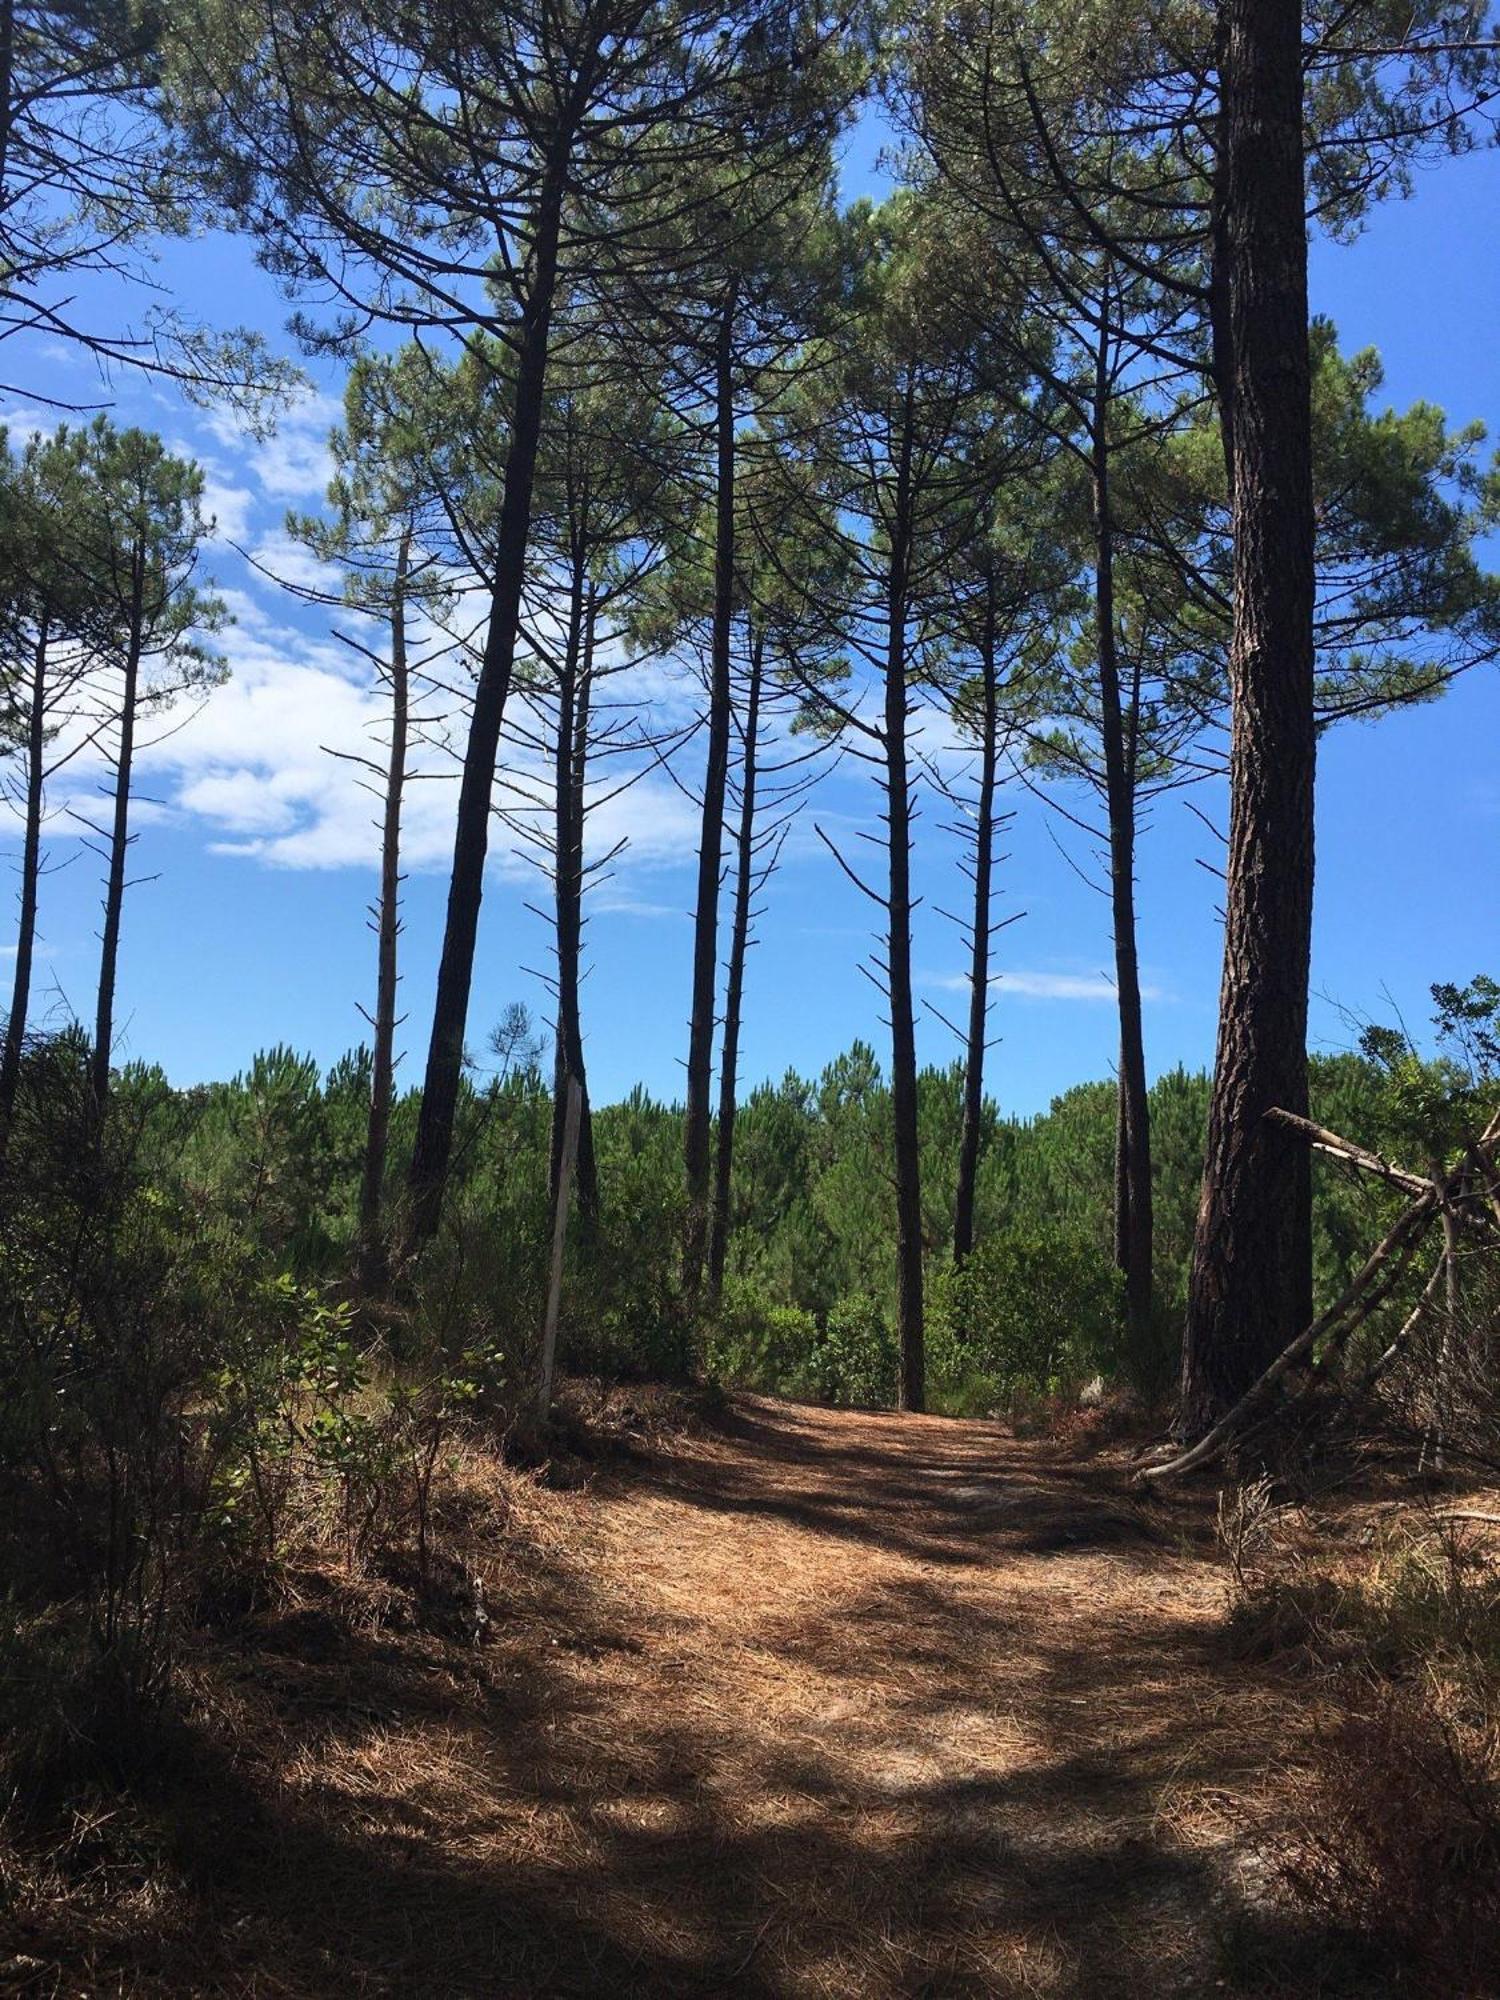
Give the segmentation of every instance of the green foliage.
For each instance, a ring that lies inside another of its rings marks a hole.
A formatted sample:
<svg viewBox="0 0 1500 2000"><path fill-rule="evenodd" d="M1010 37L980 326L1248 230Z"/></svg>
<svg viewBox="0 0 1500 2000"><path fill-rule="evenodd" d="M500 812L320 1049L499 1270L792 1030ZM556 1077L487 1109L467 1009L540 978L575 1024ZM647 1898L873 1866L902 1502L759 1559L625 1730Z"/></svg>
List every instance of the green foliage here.
<svg viewBox="0 0 1500 2000"><path fill-rule="evenodd" d="M256 1055L249 1069L228 1084L209 1087L185 1153L184 1170L216 1208L236 1217L243 1233L273 1264L304 1276L327 1268L335 1248L351 1240L356 1165L368 1088L368 1063L357 1058L331 1072L326 1089L315 1060L279 1045Z"/></svg>
<svg viewBox="0 0 1500 2000"><path fill-rule="evenodd" d="M34 1556L49 1551L72 1579L101 1671L130 1706L152 1705L166 1689L174 1631L211 1501L211 1467L199 1416L207 1380L233 1346L245 1260L234 1235L203 1214L186 1190L147 1173L148 1129L160 1144L178 1120L170 1092L138 1089L99 1131L91 1131L85 1046L71 1035L30 1052L18 1097L12 1145L26 1160L26 1172L10 1178L0 1213L0 1403L6 1411L0 1467L14 1509L32 1518Z"/></svg>
<svg viewBox="0 0 1500 2000"><path fill-rule="evenodd" d="M719 1312L705 1339L705 1364L711 1377L724 1383L795 1396L812 1395L817 1387L812 1362L820 1339L816 1319L798 1307L778 1303L748 1279L735 1279L727 1283Z"/></svg>
<svg viewBox="0 0 1500 2000"><path fill-rule="evenodd" d="M142 1066L122 1071L101 1126L88 1104L86 1043L70 1034L26 1052L0 1222L0 1480L35 1548L61 1552L87 1615L90 1648L134 1702L157 1698L186 1606L226 1575L253 1589L310 1538L356 1568L384 1548L412 1545L426 1575L435 1489L472 1426L505 1424L532 1391L546 1276L551 1099L528 1033L491 1079L465 1078L453 1177L441 1232L373 1314L348 1294L369 1060L359 1051L328 1073L285 1047L263 1052L231 1083L181 1092ZM564 1367L618 1377L684 1377L699 1366L723 1381L852 1406L889 1406L897 1391L885 1082L872 1050L857 1044L812 1082L792 1074L751 1094L742 1114L729 1269L721 1312L707 1328L686 1323L677 1286L682 1207L679 1110L639 1090L594 1117L603 1205L596 1228L576 1227L569 1248L560 1354ZM935 1409L983 1413L1075 1389L1095 1373L1155 1395L1170 1386L1201 1154L1207 1079L1174 1071L1154 1086L1160 1309L1146 1335L1127 1335L1108 1229L1116 1102L1111 1084L1078 1086L1028 1122L986 1111L977 1248L960 1271L945 1254L959 1131L956 1072L930 1070L920 1079L921 1147L928 1198L928 1388ZM1357 1141L1394 1154L1448 1142L1491 1085L1500 1002L1490 981L1436 990L1437 1059L1375 1029L1361 1052L1313 1061L1313 1113ZM1316 1185L1317 1278L1324 1295L1344 1282L1398 1196L1326 1166ZM393 1119L392 1178L411 1146L415 1103L404 1098Z"/></svg>
<svg viewBox="0 0 1500 2000"><path fill-rule="evenodd" d="M960 1271L949 1277L945 1299L948 1336L943 1359L970 1394L977 1383L992 1385L996 1405L1022 1391L1040 1395L1080 1384L1094 1372L1113 1373L1121 1366L1120 1339L1124 1299L1118 1271L1093 1246L1055 1231L1045 1235L1000 1234L985 1239Z"/></svg>
<svg viewBox="0 0 1500 2000"><path fill-rule="evenodd" d="M828 1314L815 1360L822 1398L830 1403L860 1407L888 1408L893 1404L897 1390L899 1358L893 1325L875 1297L862 1291L842 1298Z"/></svg>
<svg viewBox="0 0 1500 2000"><path fill-rule="evenodd" d="M10 1143L26 1171L8 1176L0 1208L0 1489L8 1572L30 1600L76 1606L78 1631L63 1642L88 1654L93 1712L124 1717L155 1708L167 1691L180 1633L195 1609L220 1597L227 1582L255 1591L298 1547L332 1546L351 1569L390 1546L412 1544L426 1579L433 1483L466 1431L503 1413L509 1381L488 1314L475 1337L443 1345L433 1334L441 1322L420 1296L409 1318L422 1344L403 1364L324 1277L295 1268L316 1263L317 1239L287 1222L304 1192L328 1119L343 1097L339 1073L321 1090L312 1068L279 1050L222 1093L175 1093L152 1071L127 1071L102 1113L91 1096L84 1039L73 1033L27 1051ZM204 1127L214 1144L217 1177L201 1179Z"/></svg>
<svg viewBox="0 0 1500 2000"><path fill-rule="evenodd" d="M1432 988L1438 1051L1435 1061L1425 1060L1405 1028L1371 1024L1362 1031L1361 1054L1382 1073L1390 1123L1403 1148L1421 1161L1442 1160L1475 1129L1477 1112L1500 1070L1500 984L1482 975L1463 988L1443 983Z"/></svg>
<svg viewBox="0 0 1500 2000"><path fill-rule="evenodd" d="M895 1399L898 1376L898 1349L889 1316L869 1293L853 1293L835 1302L821 1321L805 1309L780 1303L752 1281L736 1279L727 1284L721 1308L705 1339L705 1362L714 1379L767 1392L845 1406L871 1408L889 1407Z"/></svg>
<svg viewBox="0 0 1500 2000"><path fill-rule="evenodd" d="M857 1043L813 1081L794 1074L750 1092L740 1113L724 1319L709 1334L684 1322L678 1284L683 1204L679 1109L640 1090L594 1113L602 1212L592 1232L575 1219L568 1255L559 1353L564 1368L616 1377L684 1378L700 1360L733 1377L796 1393L870 1402L888 1395L881 1328L894 1323L888 1087L872 1049ZM1158 1302L1154 1333L1142 1352L1127 1349L1094 1278L1109 1269L1116 1102L1111 1083L1075 1086L1036 1119L1009 1120L987 1106L978 1190L978 1250L973 1271L954 1278L946 1263L960 1127L957 1071L929 1069L920 1077L920 1128L935 1381L950 1371L942 1356L950 1330L1001 1323L1034 1282L1078 1317L1074 1340L1059 1347L1042 1323L995 1332L993 1351L954 1351L953 1371L1002 1385L1082 1370L1127 1379L1149 1394L1169 1386L1196 1210L1207 1080L1178 1070L1153 1086ZM288 1284L331 1305L344 1296L354 1237L369 1059L361 1050L322 1076L311 1059L281 1047L261 1053L233 1082L176 1094L149 1069L121 1073L120 1114L137 1122L140 1172L215 1236L238 1285ZM497 1077L467 1080L460 1101L455 1171L440 1233L415 1269L401 1274L382 1335L399 1369L498 1347L513 1392L531 1378L545 1294L551 1101L533 1045ZM1313 1115L1359 1142L1420 1162L1409 1105L1456 1089L1456 1058L1381 1060L1378 1035L1367 1053L1313 1058ZM1314 1233L1320 1291L1338 1288L1367 1251L1394 1197L1379 1185L1319 1166ZM1492 1028L1481 984L1448 996L1454 1025L1479 1049ZM396 1195L417 1109L411 1095L394 1108L391 1171ZM795 1316L752 1335L747 1305Z"/></svg>

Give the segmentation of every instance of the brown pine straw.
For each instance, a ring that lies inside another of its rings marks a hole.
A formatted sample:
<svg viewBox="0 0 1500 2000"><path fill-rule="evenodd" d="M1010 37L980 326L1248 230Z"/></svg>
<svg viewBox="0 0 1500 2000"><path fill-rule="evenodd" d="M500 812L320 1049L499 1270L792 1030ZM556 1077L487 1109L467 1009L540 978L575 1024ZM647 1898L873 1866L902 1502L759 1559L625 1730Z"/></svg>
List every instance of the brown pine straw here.
<svg viewBox="0 0 1500 2000"><path fill-rule="evenodd" d="M191 1661L192 1709L172 1757L133 1793L77 1797L49 1856L0 1832L0 1992L79 1995L981 1995L1093 1996L1278 1991L1273 1982L1220 1988L1221 1938L1249 1826L1275 1811L1268 1777L1312 1723L1313 1691L1226 1652L1211 1493L1137 1500L1124 1446L1012 1438L995 1424L834 1412L743 1397L716 1427L643 1440L555 1491L543 1475L471 1458L440 1528L445 1562L482 1584L483 1635L423 1624L400 1578L345 1579L332 1563L304 1569L290 1598L197 1638Z"/></svg>

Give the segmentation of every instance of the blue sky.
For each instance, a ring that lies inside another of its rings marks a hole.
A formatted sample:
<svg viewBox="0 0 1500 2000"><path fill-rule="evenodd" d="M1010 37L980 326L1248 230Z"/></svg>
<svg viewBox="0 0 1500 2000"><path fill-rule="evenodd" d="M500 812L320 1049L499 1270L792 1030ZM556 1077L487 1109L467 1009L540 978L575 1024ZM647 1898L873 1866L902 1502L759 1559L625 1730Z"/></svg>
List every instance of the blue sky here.
<svg viewBox="0 0 1500 2000"><path fill-rule="evenodd" d="M111 405L117 420L145 423L203 461L222 534L210 564L238 619L226 638L232 681L145 760L143 813L121 963L120 1054L159 1061L180 1084L234 1073L258 1047L284 1040L329 1062L359 1039L374 966L365 907L375 888L372 804L320 745L357 747L376 706L326 620L260 577L227 544L239 541L278 574L306 574L306 558L280 532L286 508L315 506L327 473L323 442L341 385L329 372L265 444L141 377L102 384L92 366L52 345L14 353L7 372L33 394ZM1313 1046L1348 1047L1354 1017L1425 1019L1428 984L1500 969L1500 673L1486 669L1428 708L1330 734L1320 750ZM1500 210L1500 154L1489 152L1430 171L1410 202L1383 207L1354 246L1313 246L1313 307L1336 320L1344 347L1378 346L1393 404L1424 398L1500 430L1500 272L1487 224ZM1072 1082L1110 1073L1115 1035L1106 904L1057 848L1086 863L1077 834L1021 793L1002 875L1008 910L1027 914L1003 934L990 1085L1005 1109L1031 1115ZM584 991L591 1085L600 1101L641 1081L660 1096L678 1092L688 998L694 818L678 791L657 778L611 807L610 829L631 841L591 918L592 972ZM858 1034L884 1045L877 997L857 967L869 948L869 910L813 838L812 817L847 833L874 820L870 781L852 767L828 780L790 841L751 960L742 1067L746 1081L819 1068ZM1220 948L1211 838L1178 795L1157 804L1140 850L1141 950L1151 1071L1212 1059ZM38 1015L91 1014L101 867L60 813L50 824L51 872L43 885ZM539 885L505 833L497 835L482 921L470 1031L474 1045L512 999L545 1014L546 996L526 968L546 963L547 934L525 905ZM405 1077L419 1074L443 913L449 787L431 783L414 794L404 949ZM932 802L918 828L916 961L924 1002L922 1055L945 1061L957 1047L932 1008L953 1014L962 949L936 908L957 894L953 852ZM278 332L285 310L244 242L221 238L166 247L157 278L192 313ZM877 185L875 129L857 132L845 168L848 193ZM11 395L0 419L23 429L37 406ZM1223 798L1203 787L1194 802L1222 824ZM15 857L15 828L4 827L0 852Z"/></svg>

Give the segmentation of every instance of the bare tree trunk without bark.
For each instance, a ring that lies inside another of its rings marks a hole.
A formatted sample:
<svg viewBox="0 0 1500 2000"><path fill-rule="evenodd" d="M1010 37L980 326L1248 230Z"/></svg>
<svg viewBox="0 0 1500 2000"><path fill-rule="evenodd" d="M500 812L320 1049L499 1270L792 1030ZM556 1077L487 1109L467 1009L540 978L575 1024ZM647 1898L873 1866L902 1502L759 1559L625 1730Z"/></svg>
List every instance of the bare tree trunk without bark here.
<svg viewBox="0 0 1500 2000"><path fill-rule="evenodd" d="M983 1123L984 1072L987 1042L995 831L995 804L999 755L994 580L988 579L982 647L983 702L980 780L977 800L973 889L969 1016L967 1026L963 1091L963 1112L955 1199L954 1262L961 1266L973 1248L977 1179Z"/></svg>
<svg viewBox="0 0 1500 2000"><path fill-rule="evenodd" d="M1143 1333L1151 1315L1153 1275L1153 1199L1148 1097L1136 931L1134 864L1136 827L1133 774L1128 756L1117 641L1114 588L1114 536L1107 423L1111 339L1107 311L1097 347L1092 447L1095 540L1095 603L1100 682L1101 739L1104 758L1114 965L1120 1030L1115 1198L1115 1255L1125 1281L1127 1315L1136 1334Z"/></svg>
<svg viewBox="0 0 1500 2000"><path fill-rule="evenodd" d="M595 616L595 602L580 568L575 577L559 690L559 717L554 759L555 818L554 918L556 939L558 1000L550 1185L554 1205L559 1197L570 1075L576 1080L579 1092L576 1189L581 1226L592 1234L599 1220L599 1195L581 1023L581 979L584 811Z"/></svg>
<svg viewBox="0 0 1500 2000"><path fill-rule="evenodd" d="M46 672L51 616L44 605L39 620L29 695L26 744L26 794L21 871L20 906L11 1002L3 1046L0 1050L0 1161L8 1146L27 1026L34 956L40 865L46 734Z"/></svg>
<svg viewBox="0 0 1500 2000"><path fill-rule="evenodd" d="M14 24L15 0L0 0L0 203L10 205L5 184L9 158L10 140L13 115L15 28Z"/></svg>
<svg viewBox="0 0 1500 2000"><path fill-rule="evenodd" d="M96 1115L104 1111L110 1089L114 1007L127 861L130 843L129 816L142 637L144 588L144 549L138 545L134 553L130 626L122 680L119 742L109 848L94 1035L90 1065L91 1094Z"/></svg>
<svg viewBox="0 0 1500 2000"><path fill-rule="evenodd" d="M893 1161L897 1218L899 1375L899 1407L919 1413L925 1406L923 1254L917 1066L911 956L911 783L908 766L907 618L912 527L913 388L907 386L890 523L889 597L884 700L885 783L889 873L888 882L887 982L892 1038Z"/></svg>

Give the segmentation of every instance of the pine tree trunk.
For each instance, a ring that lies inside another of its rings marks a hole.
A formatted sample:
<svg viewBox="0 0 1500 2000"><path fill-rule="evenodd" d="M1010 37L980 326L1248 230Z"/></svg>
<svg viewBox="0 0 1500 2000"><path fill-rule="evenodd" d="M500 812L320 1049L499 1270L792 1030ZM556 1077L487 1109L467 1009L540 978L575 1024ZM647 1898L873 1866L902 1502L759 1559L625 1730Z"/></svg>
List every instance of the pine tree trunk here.
<svg viewBox="0 0 1500 2000"><path fill-rule="evenodd" d="M110 1089L114 1007L127 859L130 842L129 814L142 636L144 584L144 550L138 545L134 553L130 626L122 686L120 728L112 825L110 837L94 1036L90 1067L91 1092L96 1115L104 1111Z"/></svg>
<svg viewBox="0 0 1500 2000"><path fill-rule="evenodd" d="M735 450L733 386L733 348L736 296L732 285L721 307L715 358L716 528L707 751L696 896L691 1009L683 1144L687 1210L683 1254L683 1293L689 1312L695 1307L702 1281L708 1234L711 1159L711 1088L718 958L718 920L729 753L735 521Z"/></svg>
<svg viewBox="0 0 1500 2000"><path fill-rule="evenodd" d="M1229 386L1233 423L1232 477L1235 615L1229 665L1233 718L1225 949L1217 1054L1188 1303L1180 1419L1185 1435L1197 1436L1234 1403L1311 1318L1311 1199L1308 1149L1264 1114L1273 1104L1303 1114L1307 1106L1306 1035L1314 864L1314 565L1300 9L1295 0L1225 0L1221 128L1227 355L1216 356L1216 371Z"/></svg>
<svg viewBox="0 0 1500 2000"><path fill-rule="evenodd" d="M537 228L531 244L532 284L520 342L488 631L474 697L458 802L454 854L428 1056L409 1180L412 1234L418 1241L432 1237L438 1225L453 1143L500 735L512 677L520 617L556 278L565 160L550 168L539 206Z"/></svg>
<svg viewBox="0 0 1500 2000"><path fill-rule="evenodd" d="M584 864L587 813L586 796L590 740L590 719L598 606L591 590L585 611L583 660L575 706L572 773L573 849L577 858L579 957L582 951ZM582 1035L581 998L574 1010L575 1067L580 1089L579 1131L574 1174L574 1193L585 1238L591 1238L597 1230L601 1206L591 1108Z"/></svg>
<svg viewBox="0 0 1500 2000"><path fill-rule="evenodd" d="M11 1001L3 1046L0 1050L0 1160L8 1147L26 1033L34 955L40 864L46 733L46 667L51 618L45 605L40 614L29 696L26 747L26 799L21 867L20 905Z"/></svg>
<svg viewBox="0 0 1500 2000"><path fill-rule="evenodd" d="M1116 1260L1125 1280L1127 1313L1138 1334L1148 1325L1152 1303L1153 1215L1149 1114L1137 946L1134 883L1135 820L1134 779L1128 763L1117 644L1114 591L1114 539L1107 426L1110 337L1107 324L1097 348L1092 450L1095 538L1096 623L1101 696L1100 719L1105 772L1114 963L1120 1028L1115 1217Z"/></svg>
<svg viewBox="0 0 1500 2000"><path fill-rule="evenodd" d="M13 108L14 78L14 0L0 0L0 203L8 205L6 186Z"/></svg>
<svg viewBox="0 0 1500 2000"><path fill-rule="evenodd" d="M409 528L402 533L398 547L390 614L391 736L383 805L380 886L377 916L377 990L372 1026L372 1074L360 1197L360 1289L378 1292L386 1281L387 1258L383 1224L383 1198L394 1090L396 1013L399 978L398 945L400 926L400 841L409 729L409 678L406 636L406 593L411 537Z"/></svg>
<svg viewBox="0 0 1500 2000"><path fill-rule="evenodd" d="M923 1255L917 1072L911 954L911 794L907 747L908 705L906 638L912 523L912 429L914 393L909 384L902 411L896 480L890 519L889 595L884 704L885 782L889 860L888 895L887 978L892 1038L892 1124L898 1265L899 1400L901 1409L920 1412L925 1406Z"/></svg>
<svg viewBox="0 0 1500 2000"><path fill-rule="evenodd" d="M721 1300L731 1218L734 1131L737 1112L737 1071L745 973L754 893L754 850L759 720L765 638L758 629L752 640L750 673L745 716L740 811L736 848L735 904L726 982L726 1000L721 1059L718 1122L708 1254L708 1303L714 1311Z"/></svg>
<svg viewBox="0 0 1500 2000"><path fill-rule="evenodd" d="M580 1223L591 1233L598 1225L599 1199L581 1025L581 977L584 797L587 770L588 718L595 610L581 563L575 569L559 693L559 715L554 757L555 816L554 922L556 939L558 1003L550 1181L553 1204L558 1201L566 1124L568 1076L576 1077L581 1092L575 1181Z"/></svg>
<svg viewBox="0 0 1500 2000"><path fill-rule="evenodd" d="M983 693L981 763L975 834L969 1010L965 1055L962 1122L954 1216L954 1263L961 1266L973 1248L976 1193L983 1118L984 1076L988 1022L988 1001L995 831L995 805L999 749L994 584L992 575L986 582L985 620L981 651Z"/></svg>

